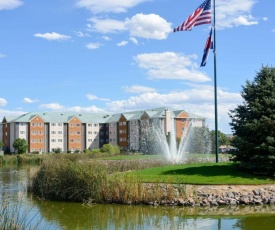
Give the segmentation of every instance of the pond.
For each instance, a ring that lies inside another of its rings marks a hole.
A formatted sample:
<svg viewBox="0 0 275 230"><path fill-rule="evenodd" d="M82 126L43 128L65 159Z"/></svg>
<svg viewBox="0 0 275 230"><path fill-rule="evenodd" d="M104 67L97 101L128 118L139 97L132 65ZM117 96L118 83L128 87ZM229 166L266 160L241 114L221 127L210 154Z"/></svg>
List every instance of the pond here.
<svg viewBox="0 0 275 230"><path fill-rule="evenodd" d="M118 205L114 204L110 205L97 204L85 205L78 203L59 202L47 201L39 199L33 195L27 193L27 188L28 178L36 169L36 167L23 167L19 168L9 167L2 167L0 170L0 198L15 203L19 201L21 214L25 216L29 228L38 225L37 229L99 229L122 230L127 229L131 230L152 229L202 229L207 230L230 229L245 229L249 230L258 229L274 229L275 217L275 206L234 206L212 207L174 207L160 206L156 207L141 205L136 206Z"/></svg>

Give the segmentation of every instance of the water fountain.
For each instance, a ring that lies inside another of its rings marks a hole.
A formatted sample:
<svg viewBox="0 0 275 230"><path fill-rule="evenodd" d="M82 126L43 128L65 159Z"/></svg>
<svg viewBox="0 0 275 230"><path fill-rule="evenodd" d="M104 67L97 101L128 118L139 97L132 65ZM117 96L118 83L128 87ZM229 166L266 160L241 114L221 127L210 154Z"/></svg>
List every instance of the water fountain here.
<svg viewBox="0 0 275 230"><path fill-rule="evenodd" d="M208 154L211 150L211 143L208 129L204 127L196 127L193 123L192 119L188 121L183 133L181 139L177 141L175 125L171 125L171 131L166 136L163 130L156 125L152 124L148 126L142 131L141 146L141 151L145 153L154 154L163 154L167 160L173 163L182 163L186 161L191 154L198 153ZM174 124L173 119L172 117L172 124Z"/></svg>

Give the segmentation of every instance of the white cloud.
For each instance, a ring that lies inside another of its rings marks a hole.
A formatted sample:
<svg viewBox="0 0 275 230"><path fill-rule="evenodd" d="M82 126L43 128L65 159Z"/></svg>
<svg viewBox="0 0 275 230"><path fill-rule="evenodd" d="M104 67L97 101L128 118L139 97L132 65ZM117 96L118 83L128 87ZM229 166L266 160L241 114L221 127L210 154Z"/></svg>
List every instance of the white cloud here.
<svg viewBox="0 0 275 230"><path fill-rule="evenodd" d="M101 45L102 47L102 44L97 42L98 43L90 43L86 45L86 48L91 49L98 49Z"/></svg>
<svg viewBox="0 0 275 230"><path fill-rule="evenodd" d="M154 14L147 14L147 15L140 13L141 14L137 14L130 19L126 19L125 23L130 32L130 35L133 36L159 40L166 39L168 35L172 30L171 25L171 23L169 23L158 15Z"/></svg>
<svg viewBox="0 0 275 230"><path fill-rule="evenodd" d="M64 111L81 112L86 112L84 113L93 112L104 112L104 110L95 106L85 107L76 106L70 107L66 107L57 103L52 103L48 104L44 104L39 107L49 109L55 111Z"/></svg>
<svg viewBox="0 0 275 230"><path fill-rule="evenodd" d="M255 0L241 0L243 1L235 0L230 0L226 1L218 1L216 4L216 24L217 28L221 29L226 28L230 28L236 26L240 26L244 25L245 26L258 24L258 20L254 18L251 14L252 8L256 2Z"/></svg>
<svg viewBox="0 0 275 230"><path fill-rule="evenodd" d="M118 43L117 46L126 46L128 43L128 41L122 41Z"/></svg>
<svg viewBox="0 0 275 230"><path fill-rule="evenodd" d="M136 38L132 37L131 37L128 39L136 45L138 45L138 40Z"/></svg>
<svg viewBox="0 0 275 230"><path fill-rule="evenodd" d="M23 102L28 103L34 103L39 101L36 99L32 99L25 97L23 100Z"/></svg>
<svg viewBox="0 0 275 230"><path fill-rule="evenodd" d="M149 87L138 85L134 85L132 86L124 86L122 87L125 92L132 93L139 93L137 94L144 93L149 93L156 92L156 89Z"/></svg>
<svg viewBox="0 0 275 230"><path fill-rule="evenodd" d="M263 17L263 21L267 21L269 19L267 17Z"/></svg>
<svg viewBox="0 0 275 230"><path fill-rule="evenodd" d="M0 58L5 58L7 56L5 55L0 53Z"/></svg>
<svg viewBox="0 0 275 230"><path fill-rule="evenodd" d="M4 98L0 98L0 106L6 106L7 102Z"/></svg>
<svg viewBox="0 0 275 230"><path fill-rule="evenodd" d="M126 12L128 9L133 7L139 4L145 2L150 1L152 0L99 0L78 0L76 4L76 6L81 8L85 8L89 10L94 13L103 13L108 12L119 13Z"/></svg>
<svg viewBox="0 0 275 230"><path fill-rule="evenodd" d="M95 100L106 101L110 101L110 100L106 98L102 98L98 97L95 95L91 94L87 94L86 96L88 99L89 100Z"/></svg>
<svg viewBox="0 0 275 230"><path fill-rule="evenodd" d="M23 114L27 112L20 111L16 111L4 110L0 109L0 122L2 122L2 119L7 116L18 116Z"/></svg>
<svg viewBox="0 0 275 230"><path fill-rule="evenodd" d="M70 36L59 34L55 32L51 32L53 33L43 33L45 34L37 33L33 35L36 37L43 38L47 40L67 40L71 38Z"/></svg>
<svg viewBox="0 0 275 230"><path fill-rule="evenodd" d="M112 39L110 37L106 36L102 36L102 39L106 41L110 41Z"/></svg>
<svg viewBox="0 0 275 230"><path fill-rule="evenodd" d="M272 32L275 32L275 29L272 29Z"/></svg>
<svg viewBox="0 0 275 230"><path fill-rule="evenodd" d="M23 3L22 1L18 0L0 0L0 10L11 10L16 8L22 5Z"/></svg>
<svg viewBox="0 0 275 230"><path fill-rule="evenodd" d="M210 78L206 74L202 72L197 70L198 66L194 61L197 57L196 55L191 55L189 56L177 53L171 52L166 52L162 53L150 53L140 54L135 57L134 58L138 64L140 68L146 69L149 79L174 79L191 81L196 82L203 82L210 81Z"/></svg>
<svg viewBox="0 0 275 230"><path fill-rule="evenodd" d="M188 112L203 116L207 118L207 122L210 126L211 129L214 129L214 91L213 86L207 85L194 85L191 89L184 90L179 92L172 92L165 94L161 94L154 92L144 93L138 96L133 96L126 100L114 101L107 103L107 107L110 111L117 112L121 112L124 108L129 111L129 110L146 109L160 107L169 107L177 109L183 109ZM228 92L221 89L219 87L217 91L218 95L218 116L220 124L221 124L220 129L224 132L230 132L229 125L230 119L228 115L229 110L234 108L242 102L241 94L237 93Z"/></svg>
<svg viewBox="0 0 275 230"><path fill-rule="evenodd" d="M90 37L90 35L86 33L84 33L80 31L75 31L75 34L79 37Z"/></svg>
<svg viewBox="0 0 275 230"><path fill-rule="evenodd" d="M111 19L102 19L94 17L87 20L92 23L90 24L88 24L88 30L95 31L101 33L115 33L127 30L127 29L124 22L122 21Z"/></svg>
<svg viewBox="0 0 275 230"><path fill-rule="evenodd" d="M88 30L97 32L102 33L117 33L127 31L129 31L130 36L132 36L131 41L135 43L138 41L134 37L140 37L150 39L155 39L159 40L166 39L168 35L172 30L171 23L169 23L158 15L154 14L147 14L149 15L141 14L137 14L129 19L128 17L125 21L121 21L112 19L103 19L94 17L87 20L92 23L87 25Z"/></svg>
<svg viewBox="0 0 275 230"><path fill-rule="evenodd" d="M48 109L55 110L59 111L57 110L63 110L66 108L58 103L50 103L48 104L41 104L40 107L43 108Z"/></svg>

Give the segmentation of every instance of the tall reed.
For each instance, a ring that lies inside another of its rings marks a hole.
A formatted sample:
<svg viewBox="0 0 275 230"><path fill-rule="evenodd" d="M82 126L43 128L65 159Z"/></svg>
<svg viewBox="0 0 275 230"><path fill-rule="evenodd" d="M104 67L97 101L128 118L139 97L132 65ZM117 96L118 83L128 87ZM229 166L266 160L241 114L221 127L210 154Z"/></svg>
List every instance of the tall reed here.
<svg viewBox="0 0 275 230"><path fill-rule="evenodd" d="M33 225L32 226L32 222L36 215L32 215L32 217L29 217L31 210L24 211L20 202L15 203L8 200L1 200L0 203L0 229L7 230L17 230L28 229L32 230L39 229L40 222L38 221Z"/></svg>

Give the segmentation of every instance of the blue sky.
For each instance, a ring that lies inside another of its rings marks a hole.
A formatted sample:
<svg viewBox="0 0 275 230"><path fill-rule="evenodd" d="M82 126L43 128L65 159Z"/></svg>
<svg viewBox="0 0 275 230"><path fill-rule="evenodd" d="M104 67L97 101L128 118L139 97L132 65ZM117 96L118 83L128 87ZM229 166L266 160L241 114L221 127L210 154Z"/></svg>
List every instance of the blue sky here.
<svg viewBox="0 0 275 230"><path fill-rule="evenodd" d="M207 117L210 129L214 129L213 53L210 53L206 67L200 67L205 42L210 30L210 25L197 26L191 31L173 33L173 28L179 26L204 0L39 0L0 0L0 73L1 77L0 102L0 117L38 111L112 112L111 113L160 107L172 107ZM219 129L225 133L230 133L228 112L243 102L240 92L247 79L252 81L262 65L275 65L275 28L274 3L269 0L216 0L216 25L218 104Z"/></svg>

